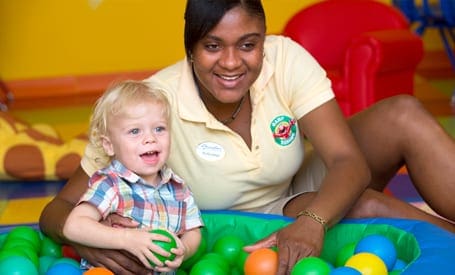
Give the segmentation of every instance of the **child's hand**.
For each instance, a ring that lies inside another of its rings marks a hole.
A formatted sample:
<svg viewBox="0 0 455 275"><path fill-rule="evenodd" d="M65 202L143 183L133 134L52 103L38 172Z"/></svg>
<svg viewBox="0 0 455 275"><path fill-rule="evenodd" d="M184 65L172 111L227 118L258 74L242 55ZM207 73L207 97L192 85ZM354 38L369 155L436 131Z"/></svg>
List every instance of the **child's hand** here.
<svg viewBox="0 0 455 275"><path fill-rule="evenodd" d="M177 248L175 248L171 249L171 252L176 255L175 256L174 260L170 261L171 260L166 260L164 264L166 265L164 266L156 267L154 270L161 272L170 272L170 271L178 269L182 263L185 257L185 253L187 250L185 246L179 237L174 234L174 233L170 232L174 237L176 241L177 245Z"/></svg>
<svg viewBox="0 0 455 275"><path fill-rule="evenodd" d="M153 268L151 262L156 266L155 269L165 265L153 254L155 253L159 254L168 258L171 254L153 242L154 240L168 242L169 240L167 237L160 234L151 233L146 229L133 229L125 228L124 243L123 248L128 251L137 257L146 267L151 269Z"/></svg>

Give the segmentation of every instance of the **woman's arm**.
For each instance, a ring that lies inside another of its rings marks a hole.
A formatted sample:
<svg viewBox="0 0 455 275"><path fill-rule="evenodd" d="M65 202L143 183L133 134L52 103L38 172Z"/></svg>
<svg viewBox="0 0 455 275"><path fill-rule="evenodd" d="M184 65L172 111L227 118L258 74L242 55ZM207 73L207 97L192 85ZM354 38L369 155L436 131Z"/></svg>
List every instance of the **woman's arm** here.
<svg viewBox="0 0 455 275"><path fill-rule="evenodd" d="M364 191L369 183L370 177L368 166L336 102L332 99L309 113L299 120L299 129L308 136L315 150L322 159L327 168L327 173L318 191L313 193L306 193L296 197L288 203L283 211L286 216L295 217L303 210L307 210L315 214L326 222L327 226L335 225L349 210ZM322 249L325 230L324 225L315 218L307 215L298 216L293 223L252 245L245 247L246 252L250 252L262 247L278 246L280 262L278 274L288 274L296 262L304 257L313 256L319 256Z"/></svg>
<svg viewBox="0 0 455 275"><path fill-rule="evenodd" d="M289 205L288 214L295 217L301 211L307 209L315 213L319 216L326 220L329 226L336 224L349 210L368 186L370 179L370 172L366 161L348 125L335 100L335 98L308 114L299 120L299 126L308 137L316 151L323 161L327 168L327 175L323 180L320 188L310 203L303 208L298 206L298 201L293 205Z"/></svg>
<svg viewBox="0 0 455 275"><path fill-rule="evenodd" d="M62 243L66 243L67 241L63 234L63 227L69 214L85 191L87 190L89 178L82 168L79 166L68 181L56 196L46 206L43 210L40 217L39 225L42 232L50 237L55 241Z"/></svg>

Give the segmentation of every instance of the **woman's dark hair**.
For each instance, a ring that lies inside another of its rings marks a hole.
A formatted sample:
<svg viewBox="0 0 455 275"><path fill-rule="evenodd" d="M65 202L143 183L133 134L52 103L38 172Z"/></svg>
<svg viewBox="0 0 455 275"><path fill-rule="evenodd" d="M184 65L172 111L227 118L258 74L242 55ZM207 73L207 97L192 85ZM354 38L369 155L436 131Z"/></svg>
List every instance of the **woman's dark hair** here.
<svg viewBox="0 0 455 275"><path fill-rule="evenodd" d="M265 13L262 5L261 0L188 0L186 5L185 16L184 39L185 49L187 56L190 56L192 50L196 43L204 37L209 31L213 29L227 12L233 8L240 6L249 14L257 17L263 20L265 26Z"/></svg>

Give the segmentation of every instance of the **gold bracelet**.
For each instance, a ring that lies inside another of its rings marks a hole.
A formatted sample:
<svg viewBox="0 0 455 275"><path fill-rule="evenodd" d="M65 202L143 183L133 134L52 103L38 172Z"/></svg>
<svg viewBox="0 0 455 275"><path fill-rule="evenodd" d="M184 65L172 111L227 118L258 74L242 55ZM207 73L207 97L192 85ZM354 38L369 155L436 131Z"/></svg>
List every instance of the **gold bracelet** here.
<svg viewBox="0 0 455 275"><path fill-rule="evenodd" d="M315 221L320 224L324 227L325 232L327 232L327 221L318 215L311 211L307 210L303 210L296 215L296 219L300 217L301 216L307 216L311 218Z"/></svg>

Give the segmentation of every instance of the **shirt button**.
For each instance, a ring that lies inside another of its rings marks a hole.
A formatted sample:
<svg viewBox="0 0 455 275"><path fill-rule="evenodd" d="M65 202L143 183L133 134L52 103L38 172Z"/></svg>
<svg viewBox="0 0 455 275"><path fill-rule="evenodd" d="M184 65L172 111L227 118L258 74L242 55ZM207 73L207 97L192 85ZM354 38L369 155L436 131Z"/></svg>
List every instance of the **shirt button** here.
<svg viewBox="0 0 455 275"><path fill-rule="evenodd" d="M260 147L257 145L256 147L255 145L255 150L259 150Z"/></svg>

